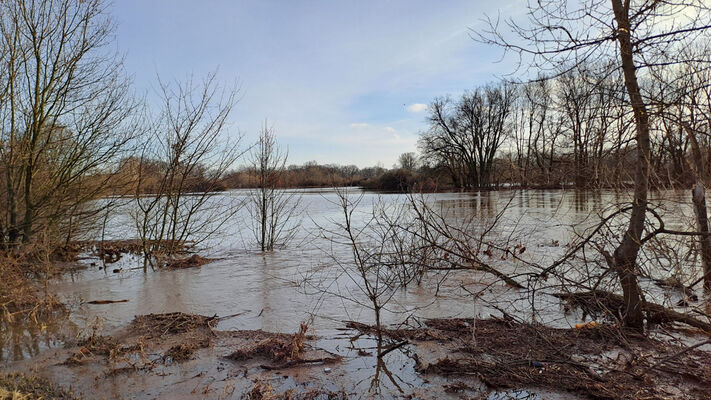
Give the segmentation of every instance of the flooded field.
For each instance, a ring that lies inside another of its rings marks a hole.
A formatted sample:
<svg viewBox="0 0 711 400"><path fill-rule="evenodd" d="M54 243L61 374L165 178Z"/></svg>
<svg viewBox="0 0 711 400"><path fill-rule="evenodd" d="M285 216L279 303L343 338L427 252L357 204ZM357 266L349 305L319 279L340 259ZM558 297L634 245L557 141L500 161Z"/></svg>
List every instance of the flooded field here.
<svg viewBox="0 0 711 400"><path fill-rule="evenodd" d="M457 397L461 394L487 393L488 399L567 398L571 395L533 388L489 393L478 379L468 381L465 388L451 389L459 381L417 373L424 353L434 360L442 356L434 344L419 344L417 358L409 344L387 354L383 366L373 354L376 345L374 338L346 328L346 320L373 324L373 311L358 284L335 268L334 262L348 262L352 249L335 243L324 234L343 218L335 190L305 190L300 192L301 202L296 234L286 247L264 253L255 250L249 213L243 208L224 222L220 230L201 246L200 254L215 260L199 268L144 271L142 259L127 254L109 265L88 254L82 255L81 266L50 281L49 290L57 293L70 308L69 322L45 326L32 333L19 328L5 340L1 359L5 368L34 371L86 393L103 392L107 398L241 398L256 382L258 363L237 368L223 357L236 343L235 334L220 333L209 347L198 350L199 357L182 365L170 364L131 377L95 375L87 365L74 368L56 365L58 358L71 356L71 352L63 347L63 341L93 332L103 336L127 326L138 315L172 313L218 316L212 329L219 332L260 331L291 334L298 331L301 323L309 324L310 347L344 360L336 365L292 366L266 378L277 391L317 384L334 392L343 391L353 397L367 397L366 393L395 397L411 395L415 398ZM423 195L426 202L451 220L477 218L484 225L498 216L500 220L492 234L498 240L519 248L524 263L495 252L487 257L491 264L510 274L527 268L526 263L545 265L562 256L575 237L600 220L598 215L614 205L628 200L625 193L530 190L468 193L443 193ZM498 282L495 277L480 271L431 271L421 282L398 290L385 308L384 322L389 325L422 326L427 319L475 318L500 317L503 310L529 322L541 322L552 328L570 328L584 321L582 312L567 310L558 298L542 293L535 297ZM408 203L403 194L380 194L349 189L349 196L362 197L354 218L359 224L367 221L375 206L395 207ZM119 240L136 237L130 204L126 204L91 239ZM667 192L657 195L670 217L666 223L685 228L693 216L684 192ZM248 193L241 191L231 191L215 195L216 204L240 204ZM673 304L679 296L659 291L659 302ZM120 301L108 304L89 304L95 302ZM698 273L693 265L689 273Z"/></svg>

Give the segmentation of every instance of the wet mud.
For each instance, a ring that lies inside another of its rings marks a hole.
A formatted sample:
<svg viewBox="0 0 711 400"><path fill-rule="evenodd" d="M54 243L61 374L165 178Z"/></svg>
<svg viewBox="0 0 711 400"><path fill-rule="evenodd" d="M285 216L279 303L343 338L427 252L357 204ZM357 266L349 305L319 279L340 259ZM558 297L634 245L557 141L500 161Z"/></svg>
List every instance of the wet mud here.
<svg viewBox="0 0 711 400"><path fill-rule="evenodd" d="M24 375L6 375L3 390L28 390L26 385L7 385L15 377L35 376L41 389L58 392L42 398L93 398L120 399L158 398L185 399L215 398L224 399L330 399L363 398L541 399L558 398L601 399L706 399L711 391L711 355L708 346L685 351L686 347L670 339L673 335L642 336L605 323L569 329L556 329L506 318L470 319L430 319L416 327L404 326L382 330L380 336L376 327L356 322L346 322L341 335L324 339L308 333L308 325L302 324L295 333L272 333L259 330L217 330L221 317L178 313L139 315L129 324L105 336L92 332L60 348L44 351L37 357L11 364L10 370Z"/></svg>

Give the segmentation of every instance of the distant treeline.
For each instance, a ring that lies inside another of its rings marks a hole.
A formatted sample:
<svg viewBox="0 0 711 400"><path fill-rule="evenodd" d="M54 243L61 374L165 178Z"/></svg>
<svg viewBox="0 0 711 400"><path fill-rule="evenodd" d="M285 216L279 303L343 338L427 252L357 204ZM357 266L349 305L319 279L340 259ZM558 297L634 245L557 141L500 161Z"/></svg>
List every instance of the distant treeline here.
<svg viewBox="0 0 711 400"><path fill-rule="evenodd" d="M300 165L291 165L273 176L277 188L314 188L356 186L376 190L399 191L418 189L427 191L446 190L454 188L445 170L440 168L430 168L426 166L414 168L404 168L397 166L389 170L379 166L360 168L354 165L341 166L333 164L322 164L313 161ZM114 178L116 182L123 182L123 185L117 185L112 193L116 195L141 193L146 194L155 193L159 190L164 174L165 164L157 161L144 161L131 157L122 161ZM242 167L226 173L217 181L206 168L196 168L185 179L185 192L221 191L232 189L254 188L258 186L258 172L252 167ZM141 175L140 180L130 178Z"/></svg>

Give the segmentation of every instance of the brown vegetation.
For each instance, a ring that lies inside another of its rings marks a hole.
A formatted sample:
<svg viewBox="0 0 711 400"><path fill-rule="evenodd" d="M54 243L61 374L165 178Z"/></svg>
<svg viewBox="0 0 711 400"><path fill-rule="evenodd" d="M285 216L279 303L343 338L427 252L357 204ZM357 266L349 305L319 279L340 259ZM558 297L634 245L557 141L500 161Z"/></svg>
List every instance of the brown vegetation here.
<svg viewBox="0 0 711 400"><path fill-rule="evenodd" d="M153 314L137 316L123 331L110 336L104 336L92 334L76 343L77 349L64 363L69 366L73 366L97 360L97 357L116 365L114 370L152 369L159 362L183 362L191 359L195 351L212 345L213 334L212 329L217 320L217 316L211 317L181 313ZM160 353L160 358L149 358L147 351Z"/></svg>
<svg viewBox="0 0 711 400"><path fill-rule="evenodd" d="M321 399L336 400L347 399L350 397L344 392L335 392L314 388L306 390L302 392L296 392L293 388L282 393L278 393L269 382L261 379L256 379L250 391L245 394L246 400L312 400Z"/></svg>
<svg viewBox="0 0 711 400"><path fill-rule="evenodd" d="M285 368L296 365L317 363L319 364L336 362L340 360L339 356L323 352L317 352L313 354L305 355L305 340L314 338L306 335L308 328L307 324L302 323L298 332L294 334L282 334L259 331L244 331L240 334L251 342L243 346L226 357L234 361L240 361L253 359L265 358L275 364L267 365L262 365L261 367L268 370Z"/></svg>
<svg viewBox="0 0 711 400"><path fill-rule="evenodd" d="M703 398L711 381L711 355L708 351L691 350L681 353L685 348L675 343L625 332L615 325L604 324L578 329L556 329L537 324L525 324L508 318L483 320L461 319L441 319L427 320L426 327L406 329L385 329L382 334L397 340L409 340L413 342L418 372L426 374L459 375L472 375L483 381L490 390L531 387L561 390L599 399L660 399L669 397L691 399ZM418 354L418 342L435 341L449 351L449 356L429 361ZM375 328L351 323L352 328L370 333Z"/></svg>
<svg viewBox="0 0 711 400"><path fill-rule="evenodd" d="M58 386L42 378L15 373L13 374L0 374L0 400L72 400L79 399L72 392Z"/></svg>
<svg viewBox="0 0 711 400"><path fill-rule="evenodd" d="M199 267L215 260L207 258L202 257L197 254L194 254L190 256L191 257L175 259L168 262L165 268L170 269L177 269L192 268Z"/></svg>
<svg viewBox="0 0 711 400"><path fill-rule="evenodd" d="M36 323L44 318L64 310L64 306L52 293L48 293L42 285L43 278L49 271L43 268L43 264L39 264L33 259L27 260L21 257L1 257L0 262L0 316L1 324L23 321L32 321Z"/></svg>

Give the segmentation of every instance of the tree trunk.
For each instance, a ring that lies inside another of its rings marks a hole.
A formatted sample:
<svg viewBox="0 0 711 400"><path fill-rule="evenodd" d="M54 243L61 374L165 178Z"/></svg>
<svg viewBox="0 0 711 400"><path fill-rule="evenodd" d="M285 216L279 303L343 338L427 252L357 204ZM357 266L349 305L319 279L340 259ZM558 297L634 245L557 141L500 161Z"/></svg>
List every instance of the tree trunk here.
<svg viewBox="0 0 711 400"><path fill-rule="evenodd" d="M612 266L616 271L621 283L625 308L623 318L624 324L633 329L642 330L644 325L642 292L639 287L635 270L637 257L641 246L641 241L646 216L649 173L650 145L649 130L649 119L637 79L632 47L629 16L629 9L623 5L621 0L611 0L617 26L617 37L625 84L632 106L636 128L637 159L635 177L634 198L628 227L621 243L615 250Z"/></svg>
<svg viewBox="0 0 711 400"><path fill-rule="evenodd" d="M24 213L22 239L23 243L28 243L31 237L33 228L33 208L31 196L32 194L32 181L34 169L31 161L29 161L26 167L25 174L24 197L25 208Z"/></svg>
<svg viewBox="0 0 711 400"><path fill-rule="evenodd" d="M709 227L705 197L704 187L700 180L692 191L692 200L694 205L694 209L697 221L698 230L703 234L700 239L702 264L703 264L704 282L704 290L711 290L711 236L709 236Z"/></svg>
<svg viewBox="0 0 711 400"><path fill-rule="evenodd" d="M705 189L703 184L704 176L704 166L702 153L694 132L691 127L685 124L685 128L688 134L689 140L691 145L694 162L695 176L697 182L695 187L692 190L692 200L696 217L698 231L703 234L700 238L701 254L704 277L704 290L711 290L711 236L709 236L709 226L707 210L705 198Z"/></svg>

